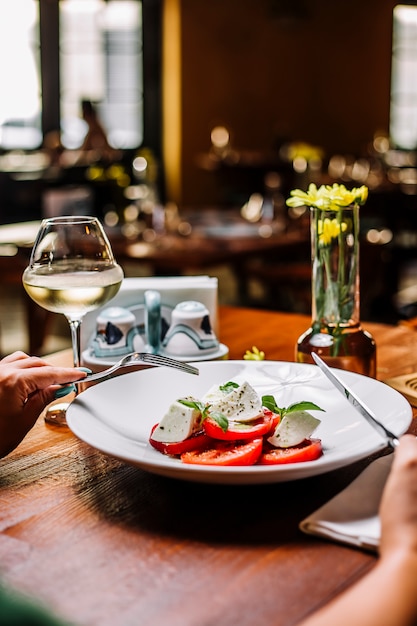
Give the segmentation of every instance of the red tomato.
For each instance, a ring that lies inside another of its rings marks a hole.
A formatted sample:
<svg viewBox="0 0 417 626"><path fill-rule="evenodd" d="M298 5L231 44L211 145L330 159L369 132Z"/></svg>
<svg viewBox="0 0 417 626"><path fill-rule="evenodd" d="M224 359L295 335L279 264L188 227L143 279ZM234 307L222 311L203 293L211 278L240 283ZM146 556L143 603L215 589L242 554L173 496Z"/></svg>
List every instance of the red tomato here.
<svg viewBox="0 0 417 626"><path fill-rule="evenodd" d="M303 462L315 460L322 455L322 447L320 439L310 439L312 440L307 440L300 444L289 448L277 448L267 444L259 459L259 464L270 465Z"/></svg>
<svg viewBox="0 0 417 626"><path fill-rule="evenodd" d="M253 439L269 433L272 427L272 412L268 415L264 415L253 421L246 423L229 422L228 430L224 431L215 420L209 417L204 420L203 424L203 428L207 435L215 439L222 440L234 440Z"/></svg>
<svg viewBox="0 0 417 626"><path fill-rule="evenodd" d="M211 441L204 431L199 432L192 435L183 441L179 442L159 442L152 439L152 434L157 426L157 423L152 429L151 437L149 439L150 444L161 453L172 456L178 456L185 452L193 450L198 450L208 445Z"/></svg>
<svg viewBox="0 0 417 626"><path fill-rule="evenodd" d="M185 453L181 455L181 459L184 463L204 465L229 466L245 466L254 465L257 461L262 451L262 447L263 441L261 437L250 441L244 441L240 442L234 441L212 441L211 446L200 450L196 450Z"/></svg>
<svg viewBox="0 0 417 626"><path fill-rule="evenodd" d="M281 417L279 414L275 413L268 409L264 407L263 406L263 411L265 416L269 416L271 419L271 428L268 434L273 434L281 419Z"/></svg>

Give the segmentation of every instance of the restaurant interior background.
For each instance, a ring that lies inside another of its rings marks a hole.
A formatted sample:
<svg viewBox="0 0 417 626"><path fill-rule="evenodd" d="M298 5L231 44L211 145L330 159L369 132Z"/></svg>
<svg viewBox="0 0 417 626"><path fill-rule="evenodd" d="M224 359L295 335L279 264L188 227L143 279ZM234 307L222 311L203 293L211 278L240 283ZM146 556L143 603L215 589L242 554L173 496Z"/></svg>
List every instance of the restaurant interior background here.
<svg viewBox="0 0 417 626"><path fill-rule="evenodd" d="M398 88L400 71L393 77L393 67L406 49L409 69L417 65L416 21L403 29L404 45L393 46L394 0L352 0L348 3L323 0L145 0L133 0L141 7L143 22L143 45L138 70L143 80L143 98L138 110L143 117L142 135L137 145L122 147L113 163L76 163L77 150L45 143L57 129L51 126L51 107L43 112L43 144L26 151L0 142L0 221L4 224L39 219L45 212L45 199L49 192L88 190L93 208L111 229L120 228L128 238L144 239L144 222L149 246L157 243L174 214L173 225L186 247L190 214L200 218L215 209L217 217L233 209L240 218L286 229L305 228L308 215L290 214L284 200L293 187L307 188L308 183L342 182L348 186L368 185L370 191L369 200L361 210L361 298L363 319L393 322L417 314L417 191L416 122L410 108L416 87L409 83L405 94ZM308 241L303 246L255 259L246 267L248 290L242 299L227 264L212 265L206 272L219 277L219 303L310 312L310 252ZM25 347L24 314L10 316L10 307L21 303L12 298L21 285L1 281L0 351ZM49 58L50 73L43 83L44 94L59 92L60 70ZM153 270L138 261L125 266L127 275L149 275ZM162 207L165 222L153 240L151 233ZM52 1L40 0L41 15L46 6L58 8L71 0ZM136 193L145 186L151 194L152 210ZM52 334L67 333L67 325L56 320ZM19 327L19 336L12 335L11 318ZM9 251L5 249L4 266L10 267ZM84 96L96 100L86 84ZM54 112L59 117L59 101ZM113 5L124 0L109 0Z"/></svg>

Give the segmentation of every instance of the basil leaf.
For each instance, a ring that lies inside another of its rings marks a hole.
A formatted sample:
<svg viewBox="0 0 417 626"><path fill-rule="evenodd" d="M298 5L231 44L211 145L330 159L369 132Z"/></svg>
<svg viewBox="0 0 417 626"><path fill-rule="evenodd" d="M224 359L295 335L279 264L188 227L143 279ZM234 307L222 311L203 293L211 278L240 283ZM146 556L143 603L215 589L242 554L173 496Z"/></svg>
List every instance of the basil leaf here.
<svg viewBox="0 0 417 626"><path fill-rule="evenodd" d="M291 413L297 411L306 411L313 410L324 411L324 409L323 409L314 403L307 401L301 401L290 405L290 406L285 409L284 409L286 414Z"/></svg>
<svg viewBox="0 0 417 626"><path fill-rule="evenodd" d="M207 410L207 406L203 403L199 401L195 401L184 399L179 399L178 402L183 405L196 410L200 412L203 417L205 417L205 414Z"/></svg>
<svg viewBox="0 0 417 626"><path fill-rule="evenodd" d="M199 400L188 400L185 398L181 398L178 402L183 405L200 412L201 414L201 423L203 423L207 416L207 412L210 406L209 404L205 404L202 402L197 401Z"/></svg>
<svg viewBox="0 0 417 626"><path fill-rule="evenodd" d="M228 429L229 423L227 417L223 414L219 412L214 412L209 414L209 417L215 421L222 430L225 433Z"/></svg>
<svg viewBox="0 0 417 626"><path fill-rule="evenodd" d="M219 389L224 392L227 393L231 392L234 389L239 387L239 385L231 380L223 385L219 386Z"/></svg>
<svg viewBox="0 0 417 626"><path fill-rule="evenodd" d="M283 409L277 406L274 396L270 395L265 395L261 397L262 404L263 406L269 410L270 410L275 413L282 414L280 413L284 410Z"/></svg>
<svg viewBox="0 0 417 626"><path fill-rule="evenodd" d="M275 413L280 414L281 418L285 416L284 415L298 411L305 411L312 410L325 411L320 407L312 402L306 401L302 401L295 403L291 404L289 407L285 408L278 407L275 400L274 396L270 395L262 396L262 405L266 408L270 410Z"/></svg>

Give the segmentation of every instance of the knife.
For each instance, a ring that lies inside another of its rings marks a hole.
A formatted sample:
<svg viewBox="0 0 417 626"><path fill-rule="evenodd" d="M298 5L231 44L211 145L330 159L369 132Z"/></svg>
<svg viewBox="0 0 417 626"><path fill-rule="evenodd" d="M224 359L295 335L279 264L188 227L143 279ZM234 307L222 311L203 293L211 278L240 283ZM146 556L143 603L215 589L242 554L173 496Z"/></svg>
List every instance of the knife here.
<svg viewBox="0 0 417 626"><path fill-rule="evenodd" d="M311 355L317 365L330 381L345 397L348 401L367 421L387 442L392 449L399 445L399 441L397 437L380 422L377 419L370 409L355 395L353 391L348 388L330 368L316 353L312 352Z"/></svg>

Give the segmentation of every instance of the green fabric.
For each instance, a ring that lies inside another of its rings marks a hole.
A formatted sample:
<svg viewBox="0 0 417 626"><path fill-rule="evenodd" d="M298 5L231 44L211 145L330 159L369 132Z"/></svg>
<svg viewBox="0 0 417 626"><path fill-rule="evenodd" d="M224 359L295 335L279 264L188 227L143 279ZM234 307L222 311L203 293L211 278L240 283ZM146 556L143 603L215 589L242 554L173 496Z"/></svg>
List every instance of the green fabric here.
<svg viewBox="0 0 417 626"><path fill-rule="evenodd" d="M65 626L64 623L58 620L52 615L33 601L8 591L0 587L0 626Z"/></svg>

